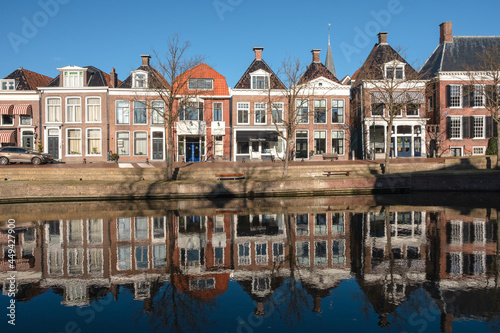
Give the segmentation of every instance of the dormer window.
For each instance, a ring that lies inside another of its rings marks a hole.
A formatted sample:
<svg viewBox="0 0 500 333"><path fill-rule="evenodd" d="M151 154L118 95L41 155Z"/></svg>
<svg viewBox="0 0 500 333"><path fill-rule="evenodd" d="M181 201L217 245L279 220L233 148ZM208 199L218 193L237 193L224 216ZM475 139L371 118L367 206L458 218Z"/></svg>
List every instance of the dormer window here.
<svg viewBox="0 0 500 333"><path fill-rule="evenodd" d="M193 78L188 80L188 89L191 90L213 90L213 79L199 78Z"/></svg>
<svg viewBox="0 0 500 333"><path fill-rule="evenodd" d="M0 80L0 90L15 90L17 86L17 83L15 79L2 79L4 80Z"/></svg>
<svg viewBox="0 0 500 333"><path fill-rule="evenodd" d="M148 87L147 82L147 73L143 72L139 72L141 73L134 73L133 76L133 87L136 88L146 88Z"/></svg>
<svg viewBox="0 0 500 333"><path fill-rule="evenodd" d="M385 75L386 79L393 79L400 80L404 79L404 64L400 62L391 62L386 64L385 63L384 69L385 67Z"/></svg>
<svg viewBox="0 0 500 333"><path fill-rule="evenodd" d="M260 76L252 76L252 89L268 89L268 83L269 77L267 76L262 76L258 75Z"/></svg>
<svg viewBox="0 0 500 333"><path fill-rule="evenodd" d="M83 71L64 71L63 74L63 86L66 87L83 87Z"/></svg>

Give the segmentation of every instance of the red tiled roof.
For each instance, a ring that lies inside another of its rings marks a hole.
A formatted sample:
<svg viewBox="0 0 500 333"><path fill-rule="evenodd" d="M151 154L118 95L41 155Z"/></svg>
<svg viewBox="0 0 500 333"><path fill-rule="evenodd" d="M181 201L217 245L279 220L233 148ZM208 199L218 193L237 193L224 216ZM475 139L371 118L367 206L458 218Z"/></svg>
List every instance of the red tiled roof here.
<svg viewBox="0 0 500 333"><path fill-rule="evenodd" d="M35 90L38 87L43 87L48 85L52 80L50 77L30 71L23 68L22 71L23 74L26 79L27 83L31 90Z"/></svg>
<svg viewBox="0 0 500 333"><path fill-rule="evenodd" d="M206 64L202 63L185 72L184 75L189 78L211 78L214 80L213 85L213 90L200 92L202 95L225 96L229 96L229 91L225 77ZM183 89L183 93L194 93L194 91L188 91L187 87Z"/></svg>

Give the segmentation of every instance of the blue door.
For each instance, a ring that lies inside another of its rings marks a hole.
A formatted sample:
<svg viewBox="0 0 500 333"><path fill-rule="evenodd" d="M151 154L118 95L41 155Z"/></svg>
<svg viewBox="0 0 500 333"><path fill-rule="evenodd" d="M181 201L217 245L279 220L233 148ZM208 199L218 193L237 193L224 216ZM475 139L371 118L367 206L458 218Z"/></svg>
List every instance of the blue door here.
<svg viewBox="0 0 500 333"><path fill-rule="evenodd" d="M407 136L401 136L397 137L397 157L411 157L411 137Z"/></svg>
<svg viewBox="0 0 500 333"><path fill-rule="evenodd" d="M194 143L192 142L187 142L186 145L186 161L189 162L199 162L200 160L200 146L199 142Z"/></svg>

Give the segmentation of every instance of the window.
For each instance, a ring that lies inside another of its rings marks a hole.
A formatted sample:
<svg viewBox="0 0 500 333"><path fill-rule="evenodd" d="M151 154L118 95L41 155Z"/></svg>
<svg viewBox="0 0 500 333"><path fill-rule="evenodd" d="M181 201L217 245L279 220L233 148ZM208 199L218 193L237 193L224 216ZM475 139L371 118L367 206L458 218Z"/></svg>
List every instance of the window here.
<svg viewBox="0 0 500 333"><path fill-rule="evenodd" d="M486 147L482 146L483 147L473 147L473 155L484 155L486 150Z"/></svg>
<svg viewBox="0 0 500 333"><path fill-rule="evenodd" d="M15 90L17 86L16 80L14 79L3 79L5 80L0 80L0 90Z"/></svg>
<svg viewBox="0 0 500 333"><path fill-rule="evenodd" d="M63 78L63 86L66 87L83 87L83 71L64 71Z"/></svg>
<svg viewBox="0 0 500 333"><path fill-rule="evenodd" d="M153 238L156 239L163 239L165 236L165 221L164 217L153 217Z"/></svg>
<svg viewBox="0 0 500 333"><path fill-rule="evenodd" d="M82 220L68 220L67 223L68 243L73 244L83 244L83 229Z"/></svg>
<svg viewBox="0 0 500 333"><path fill-rule="evenodd" d="M326 123L326 99L320 99L318 100L314 100L314 123Z"/></svg>
<svg viewBox="0 0 500 333"><path fill-rule="evenodd" d="M93 244L98 244L102 243L103 238L103 234L102 230L103 226L103 220L101 219L91 219L89 220L88 221L88 228L87 232L88 238L88 243Z"/></svg>
<svg viewBox="0 0 500 333"><path fill-rule="evenodd" d="M147 155L147 132L144 132L140 131L142 132L134 132L134 155Z"/></svg>
<svg viewBox="0 0 500 333"><path fill-rule="evenodd" d="M310 263L309 262L309 243L305 241L301 241L303 242L296 242L297 260L299 266L308 267L309 267Z"/></svg>
<svg viewBox="0 0 500 333"><path fill-rule="evenodd" d="M101 129L87 129L87 155L101 155L102 152L101 147Z"/></svg>
<svg viewBox="0 0 500 333"><path fill-rule="evenodd" d="M332 243L332 264L335 265L341 265L345 264L345 241L344 239L340 239L338 240L333 240Z"/></svg>
<svg viewBox="0 0 500 333"><path fill-rule="evenodd" d="M392 66L387 66L386 69L386 78L391 79L394 77L394 67Z"/></svg>
<svg viewBox="0 0 500 333"><path fill-rule="evenodd" d="M454 157L462 156L462 147L450 147L450 156L456 156Z"/></svg>
<svg viewBox="0 0 500 333"><path fill-rule="evenodd" d="M181 110L179 118L181 120L203 120L203 103L201 102L189 102L184 105L185 107Z"/></svg>
<svg viewBox="0 0 500 333"><path fill-rule="evenodd" d="M61 100L58 98L47 98L47 122L60 122L61 120Z"/></svg>
<svg viewBox="0 0 500 333"><path fill-rule="evenodd" d="M129 270L131 267L131 247L129 246L119 246L118 249L118 256L117 269L120 270Z"/></svg>
<svg viewBox="0 0 500 333"><path fill-rule="evenodd" d="M133 87L136 88L147 88L147 73L134 73L133 76Z"/></svg>
<svg viewBox="0 0 500 333"><path fill-rule="evenodd" d="M283 262L284 260L284 244L282 243L273 243L273 261L276 262Z"/></svg>
<svg viewBox="0 0 500 333"><path fill-rule="evenodd" d="M344 234L345 230L345 217L344 213L332 213L332 234Z"/></svg>
<svg viewBox="0 0 500 333"><path fill-rule="evenodd" d="M267 244L265 243L258 243L254 246L256 246L256 256L255 261L256 259L256 264L267 264L268 260L267 251Z"/></svg>
<svg viewBox="0 0 500 333"><path fill-rule="evenodd" d="M130 133L128 132L116 132L117 144L116 151L118 155L122 156L126 156L130 155Z"/></svg>
<svg viewBox="0 0 500 333"><path fill-rule="evenodd" d="M249 143L247 142L242 142L238 141L237 144L237 154L249 154Z"/></svg>
<svg viewBox="0 0 500 333"><path fill-rule="evenodd" d="M462 106L461 101L462 101L461 90L461 86L459 85L449 85L448 88L448 106L451 107L460 107Z"/></svg>
<svg viewBox="0 0 500 333"><path fill-rule="evenodd" d="M32 118L31 116L21 115L20 118L20 125L23 126L30 126L32 123Z"/></svg>
<svg viewBox="0 0 500 333"><path fill-rule="evenodd" d="M222 121L222 111L223 103L221 102L216 102L214 103L213 104L213 121Z"/></svg>
<svg viewBox="0 0 500 333"><path fill-rule="evenodd" d="M265 103L256 103L254 104L255 112L255 123L258 124L266 124L267 122L266 118L267 108L267 104Z"/></svg>
<svg viewBox="0 0 500 333"><path fill-rule="evenodd" d="M332 123L344 123L344 100L342 99L333 99L332 102Z"/></svg>
<svg viewBox="0 0 500 333"><path fill-rule="evenodd" d="M282 103L272 103L272 120L274 124L279 124L283 123L283 110L284 104Z"/></svg>
<svg viewBox="0 0 500 333"><path fill-rule="evenodd" d="M153 101L151 105L151 118L152 124L164 124L165 120L164 115L165 115L165 111L164 102L162 101Z"/></svg>
<svg viewBox="0 0 500 333"><path fill-rule="evenodd" d="M308 123L308 99L296 99L296 113L297 111L296 122L299 123Z"/></svg>
<svg viewBox="0 0 500 333"><path fill-rule="evenodd" d="M481 139L485 138L485 117L483 116L473 116L472 118L473 132L473 138L481 138Z"/></svg>
<svg viewBox="0 0 500 333"><path fill-rule="evenodd" d="M139 240L140 239L148 239L149 231L148 218L146 217L135 217L135 239Z"/></svg>
<svg viewBox="0 0 500 333"><path fill-rule="evenodd" d="M308 235L309 233L309 229L308 214L298 214L300 215L296 215L296 232L297 236L301 236Z"/></svg>
<svg viewBox="0 0 500 333"><path fill-rule="evenodd" d="M89 122L101 122L101 111L100 98L96 97L89 97L91 98L87 98L86 103L87 112L86 117L86 121Z"/></svg>
<svg viewBox="0 0 500 333"><path fill-rule="evenodd" d="M248 243L238 244L238 264L241 265L250 265L250 244Z"/></svg>
<svg viewBox="0 0 500 333"><path fill-rule="evenodd" d="M372 103L371 106L371 112L372 116L383 116L384 108L384 104L382 103Z"/></svg>
<svg viewBox="0 0 500 333"><path fill-rule="evenodd" d="M395 78L398 79L403 79L404 71L403 72L403 67L401 66L397 67L396 66Z"/></svg>
<svg viewBox="0 0 500 333"><path fill-rule="evenodd" d="M67 155L80 155L82 154L81 147L81 129L68 129L67 132Z"/></svg>
<svg viewBox="0 0 500 333"><path fill-rule="evenodd" d="M66 121L71 123L80 122L81 122L81 107L80 98L67 98L66 101Z"/></svg>
<svg viewBox="0 0 500 333"><path fill-rule="evenodd" d="M144 101L134 101L134 110L133 108L134 116L134 124L147 124L147 113L146 102Z"/></svg>
<svg viewBox="0 0 500 333"><path fill-rule="evenodd" d="M402 114L403 104L394 104L392 110L392 115L395 116L402 116Z"/></svg>
<svg viewBox="0 0 500 333"><path fill-rule="evenodd" d="M419 105L415 104L408 104L406 107L406 112L407 116L418 116L419 114Z"/></svg>
<svg viewBox="0 0 500 333"><path fill-rule="evenodd" d="M190 280L189 283L190 283L189 288L191 290L204 290L215 289L215 279L213 278L207 278L205 279L200 279Z"/></svg>
<svg viewBox="0 0 500 333"><path fill-rule="evenodd" d="M449 119L450 129L449 127L450 138L455 139L461 139L462 137L462 118L460 117L449 117Z"/></svg>
<svg viewBox="0 0 500 333"><path fill-rule="evenodd" d="M131 238L131 222L130 218L118 218L117 221L117 229L118 239L119 241L126 240L130 240Z"/></svg>
<svg viewBox="0 0 500 333"><path fill-rule="evenodd" d="M315 155L322 154L326 152L326 131L314 131L314 153Z"/></svg>
<svg viewBox="0 0 500 333"><path fill-rule="evenodd" d="M315 241L314 244L314 265L317 266L326 266L327 264L327 242L325 241Z"/></svg>
<svg viewBox="0 0 500 333"><path fill-rule="evenodd" d="M268 89L268 85L269 77L267 76L252 76L252 89Z"/></svg>
<svg viewBox="0 0 500 333"><path fill-rule="evenodd" d="M396 79L400 80L404 78L404 67L402 66L398 66L394 67L393 65L389 65L387 66L386 67L386 79Z"/></svg>
<svg viewBox="0 0 500 333"><path fill-rule="evenodd" d="M2 125L13 125L14 123L14 117L12 115L4 114L2 116Z"/></svg>
<svg viewBox="0 0 500 333"><path fill-rule="evenodd" d="M240 124L248 124L249 122L249 103L237 103L237 123Z"/></svg>
<svg viewBox="0 0 500 333"><path fill-rule="evenodd" d="M314 227L314 234L317 235L326 235L327 233L327 221L326 214L322 213L324 214L315 214Z"/></svg>
<svg viewBox="0 0 500 333"><path fill-rule="evenodd" d="M154 245L153 248L153 268L162 268L166 266L166 245Z"/></svg>
<svg viewBox="0 0 500 333"><path fill-rule="evenodd" d="M195 78L191 79L189 79L188 84L188 89L191 90L213 90L213 79Z"/></svg>
<svg viewBox="0 0 500 333"><path fill-rule="evenodd" d="M336 153L339 155L344 155L344 131L332 131L332 153Z"/></svg>
<svg viewBox="0 0 500 333"><path fill-rule="evenodd" d="M129 124L130 122L130 106L128 101L117 101L116 104L116 124Z"/></svg>
<svg viewBox="0 0 500 333"><path fill-rule="evenodd" d="M474 85L473 96L474 100L473 101L473 105L470 106L476 107L480 107L484 106L484 104L485 90L483 85Z"/></svg>

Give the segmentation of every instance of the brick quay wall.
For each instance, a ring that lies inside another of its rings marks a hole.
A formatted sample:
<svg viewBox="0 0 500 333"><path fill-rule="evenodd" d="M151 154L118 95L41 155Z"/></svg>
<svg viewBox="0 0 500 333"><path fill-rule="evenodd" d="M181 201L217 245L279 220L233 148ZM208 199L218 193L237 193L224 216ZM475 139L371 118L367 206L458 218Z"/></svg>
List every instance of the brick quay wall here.
<svg viewBox="0 0 500 333"><path fill-rule="evenodd" d="M9 165L0 167L0 203L51 201L68 201L91 200L165 198L177 199L231 197L256 197L372 194L381 193L409 193L427 191L471 191L480 192L500 190L500 171L491 169L496 163L496 158L489 156L480 157L433 159L391 160L391 175L382 174L381 161L291 162L289 170L289 178L281 179L282 167L281 162L269 163L217 163L175 164L177 181L165 181L165 167L163 163L144 165L131 164L124 168L112 163L78 165L60 164L36 166L26 165ZM245 174L244 180L216 180L215 174ZM325 171L335 171L335 175L327 176Z"/></svg>

